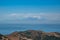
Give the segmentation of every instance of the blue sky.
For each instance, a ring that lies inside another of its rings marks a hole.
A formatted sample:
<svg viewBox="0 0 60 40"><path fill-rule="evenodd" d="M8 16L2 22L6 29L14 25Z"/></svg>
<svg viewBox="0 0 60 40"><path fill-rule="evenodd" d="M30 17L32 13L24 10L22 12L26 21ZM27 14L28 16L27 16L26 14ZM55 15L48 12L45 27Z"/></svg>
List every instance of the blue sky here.
<svg viewBox="0 0 60 40"><path fill-rule="evenodd" d="M0 0L0 23L30 23L28 24L32 23L45 24L60 24L60 0Z"/></svg>

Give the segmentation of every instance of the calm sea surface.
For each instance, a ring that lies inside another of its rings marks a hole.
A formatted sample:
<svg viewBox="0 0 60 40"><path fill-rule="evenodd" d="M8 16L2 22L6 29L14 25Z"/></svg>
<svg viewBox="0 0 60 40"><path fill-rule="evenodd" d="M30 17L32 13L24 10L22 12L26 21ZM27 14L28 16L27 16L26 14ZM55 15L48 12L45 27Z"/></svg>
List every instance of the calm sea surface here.
<svg viewBox="0 0 60 40"><path fill-rule="evenodd" d="M47 32L60 32L60 24L0 24L0 33L3 34L8 34L15 31L19 31L30 30L41 30Z"/></svg>

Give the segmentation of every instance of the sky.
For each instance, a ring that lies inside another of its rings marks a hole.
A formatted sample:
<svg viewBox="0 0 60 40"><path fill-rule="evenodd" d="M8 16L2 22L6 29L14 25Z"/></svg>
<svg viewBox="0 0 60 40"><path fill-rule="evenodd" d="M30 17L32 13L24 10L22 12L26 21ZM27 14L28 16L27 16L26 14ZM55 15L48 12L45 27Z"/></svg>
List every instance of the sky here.
<svg viewBox="0 0 60 40"><path fill-rule="evenodd" d="M18 24L22 23L27 24L60 24L60 0L0 0L0 24L7 24L5 23L12 24L16 24L17 23Z"/></svg>

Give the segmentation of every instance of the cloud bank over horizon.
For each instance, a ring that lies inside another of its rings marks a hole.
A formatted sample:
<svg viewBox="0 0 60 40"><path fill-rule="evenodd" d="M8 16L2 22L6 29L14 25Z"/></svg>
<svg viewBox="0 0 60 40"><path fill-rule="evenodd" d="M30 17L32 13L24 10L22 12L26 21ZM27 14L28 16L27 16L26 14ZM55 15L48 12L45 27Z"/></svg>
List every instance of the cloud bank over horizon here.
<svg viewBox="0 0 60 40"><path fill-rule="evenodd" d="M35 13L37 14L32 13L28 13L24 14L25 13L21 14L23 13L12 13L8 14L4 14L0 15L0 23L14 23L12 24L16 23L20 24L18 23L31 24L60 24L60 14L54 14L50 13L52 14L44 13Z"/></svg>
<svg viewBox="0 0 60 40"><path fill-rule="evenodd" d="M16 23L21 24L19 23L30 24L60 24L60 0L5 0L7 1L3 0L0 0L0 24L6 23L4 24L9 23L11 24L12 22L13 24Z"/></svg>

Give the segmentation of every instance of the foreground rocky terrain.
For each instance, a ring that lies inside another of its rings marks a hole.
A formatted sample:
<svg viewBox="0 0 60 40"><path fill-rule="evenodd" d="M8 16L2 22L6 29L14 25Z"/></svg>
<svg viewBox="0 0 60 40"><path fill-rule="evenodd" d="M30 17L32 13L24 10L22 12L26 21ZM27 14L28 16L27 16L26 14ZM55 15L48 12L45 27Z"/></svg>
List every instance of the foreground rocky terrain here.
<svg viewBox="0 0 60 40"><path fill-rule="evenodd" d="M12 33L8 35L4 35L6 36L0 34L0 40L60 40L60 33L56 32L49 32L49 33L41 31L35 30L26 30L28 31L23 31L17 32L17 31Z"/></svg>

